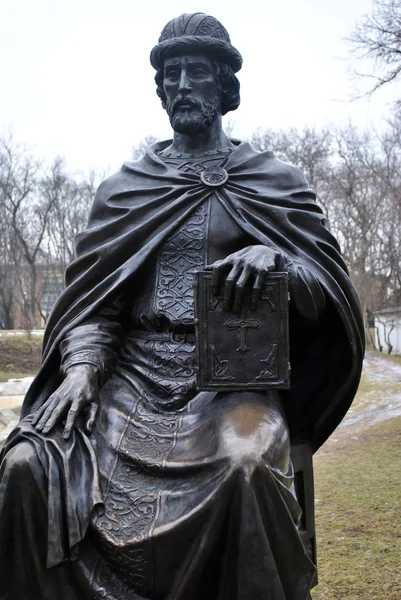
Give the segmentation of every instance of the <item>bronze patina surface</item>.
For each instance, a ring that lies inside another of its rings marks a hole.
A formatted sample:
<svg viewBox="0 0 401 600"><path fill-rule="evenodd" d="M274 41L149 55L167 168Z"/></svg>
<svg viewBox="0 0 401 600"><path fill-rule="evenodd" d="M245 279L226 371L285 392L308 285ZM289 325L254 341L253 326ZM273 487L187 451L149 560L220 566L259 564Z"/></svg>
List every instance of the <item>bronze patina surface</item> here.
<svg viewBox="0 0 401 600"><path fill-rule="evenodd" d="M316 580L311 455L338 425L352 401L359 382L363 353L364 328L359 303L334 239L301 171L276 159L272 152L255 152L248 143L226 138L220 117L239 106L239 83L235 74L243 62L221 22L199 13L181 15L167 24L151 54L158 94L174 129L174 139L154 144L139 162L129 162L99 186L86 229L77 237L75 261L66 270L66 286L49 319L45 333L42 365L26 397L20 423L10 435L2 451L0 477L0 599L9 600L306 600ZM206 270L210 288L229 315L220 327L225 349L234 356L247 353L269 296L265 283L285 272L291 299L281 315L289 334L290 379L275 369L272 345L286 343L279 326L277 342L259 337L256 345L266 351L264 375L267 384L257 389L248 386L249 372L234 389L197 387L196 371L206 356L196 356L194 297L194 273ZM286 378L285 389L270 387L272 374Z"/></svg>

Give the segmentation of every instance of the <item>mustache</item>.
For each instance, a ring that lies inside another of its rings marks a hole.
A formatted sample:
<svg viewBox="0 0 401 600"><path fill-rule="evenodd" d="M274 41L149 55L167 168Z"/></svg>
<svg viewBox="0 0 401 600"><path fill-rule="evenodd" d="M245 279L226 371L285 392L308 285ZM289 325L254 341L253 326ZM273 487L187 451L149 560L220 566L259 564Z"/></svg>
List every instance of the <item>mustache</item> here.
<svg viewBox="0 0 401 600"><path fill-rule="evenodd" d="M193 99L186 97L177 97L174 101L171 107L171 112L173 113L182 106L192 106L192 107L200 109L201 108L201 104L197 101Z"/></svg>

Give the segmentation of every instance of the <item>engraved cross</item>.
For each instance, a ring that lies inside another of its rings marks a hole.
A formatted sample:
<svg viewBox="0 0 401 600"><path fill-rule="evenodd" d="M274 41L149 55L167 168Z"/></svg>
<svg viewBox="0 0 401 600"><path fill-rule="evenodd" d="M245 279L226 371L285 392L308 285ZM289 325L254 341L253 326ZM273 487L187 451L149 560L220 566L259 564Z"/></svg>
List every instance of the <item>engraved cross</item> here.
<svg viewBox="0 0 401 600"><path fill-rule="evenodd" d="M244 317L237 319L228 319L223 325L229 330L238 330L239 346L236 351L243 353L246 353L249 349L246 342L246 335L248 329L258 329L262 326L262 322L258 319L253 318L247 319Z"/></svg>

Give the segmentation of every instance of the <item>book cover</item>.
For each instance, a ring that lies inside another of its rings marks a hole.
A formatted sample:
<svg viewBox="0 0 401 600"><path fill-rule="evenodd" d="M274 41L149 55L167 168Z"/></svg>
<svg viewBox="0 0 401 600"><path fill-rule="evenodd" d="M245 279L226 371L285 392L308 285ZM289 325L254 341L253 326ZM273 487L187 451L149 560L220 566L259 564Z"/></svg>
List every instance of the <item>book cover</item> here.
<svg viewBox="0 0 401 600"><path fill-rule="evenodd" d="M251 309L250 293L244 295L243 305L239 314L223 309L223 289L217 296L213 294L211 286L212 274L209 270L195 273L195 314L197 386L199 390L236 390L268 388L288 388L290 380L288 320L288 273L270 273L266 278L256 310Z"/></svg>

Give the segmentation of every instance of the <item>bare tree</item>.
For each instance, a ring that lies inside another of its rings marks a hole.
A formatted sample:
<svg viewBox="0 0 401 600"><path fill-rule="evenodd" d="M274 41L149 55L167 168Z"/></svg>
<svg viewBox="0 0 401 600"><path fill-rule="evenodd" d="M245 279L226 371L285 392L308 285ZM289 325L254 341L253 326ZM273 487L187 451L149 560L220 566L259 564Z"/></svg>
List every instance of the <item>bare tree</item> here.
<svg viewBox="0 0 401 600"><path fill-rule="evenodd" d="M389 195L385 158L382 150L382 141L376 134L366 131L360 131L351 125L336 132L336 163L333 170L332 184L334 217L331 222L331 228L339 240L352 278L357 288L364 307L367 327L373 323L373 312L385 304L392 284L391 264L392 260L393 226L391 215L393 211L392 199Z"/></svg>
<svg viewBox="0 0 401 600"><path fill-rule="evenodd" d="M235 122L231 117L227 117L225 122L224 131L224 132L228 138L230 138L234 136L232 135L235 127Z"/></svg>
<svg viewBox="0 0 401 600"><path fill-rule="evenodd" d="M382 149L385 165L386 192L387 200L387 218L389 266L392 285L389 291L390 297L388 302L388 306L399 306L401 303L401 107L397 104L394 108L392 117L388 120L388 128L382 136Z"/></svg>
<svg viewBox="0 0 401 600"><path fill-rule="evenodd" d="M42 270L41 284L37 291L36 303L43 320L47 319L48 314L58 296L64 287L64 272L68 264L75 258L75 236L86 227L88 215L95 195L97 176L93 171L87 176L67 173L65 159L57 157L53 162L43 173L38 185L39 193L44 204L51 207L48 214L46 229L43 239L40 259Z"/></svg>
<svg viewBox="0 0 401 600"><path fill-rule="evenodd" d="M332 166L331 159L333 152L332 144L333 137L329 129L318 130L307 127L300 131L294 127L288 130L260 129L255 132L250 139L252 146L258 151L272 150L279 159L292 163L301 169L307 177L309 185L317 192L319 201L325 211L327 218L330 219L330 201L331 189L330 182Z"/></svg>
<svg viewBox="0 0 401 600"><path fill-rule="evenodd" d="M378 324L382 325L383 340L387 347L387 354L392 354L393 348L391 337L392 332L398 323L398 319L394 316L390 315L386 317L383 315L376 315L375 319ZM383 350L383 346L381 342L379 329L376 325L376 333L378 341L379 348L382 353Z"/></svg>
<svg viewBox="0 0 401 600"><path fill-rule="evenodd" d="M399 78L401 71L401 0L373 0L373 7L371 13L366 15L357 23L355 31L348 39L353 55L358 59L371 59L373 63L373 68L370 73L355 73L359 77L370 80L370 85L363 95L371 94L383 86Z"/></svg>
<svg viewBox="0 0 401 600"><path fill-rule="evenodd" d="M11 232L9 238L18 248L18 253L14 251L13 263L20 285L22 310L26 315L28 327L31 328L35 326L35 298L37 278L36 258L40 250L40 245L46 228L40 226L40 222L34 223L34 214L41 216L32 199L36 197L37 181L39 166L37 161L27 150L24 146L15 142L11 135L0 140L1 169L0 178L0 203L7 223Z"/></svg>
<svg viewBox="0 0 401 600"><path fill-rule="evenodd" d="M148 135L140 141L137 145L133 146L132 151L132 158L135 162L139 160L145 155L148 148L155 143L159 141L156 137L152 135Z"/></svg>
<svg viewBox="0 0 401 600"><path fill-rule="evenodd" d="M64 271L66 267L74 258L74 248L76 235L85 228L90 208L94 200L97 178L94 172L90 173L88 177L73 175L67 172L65 160L58 157L46 171L40 182L40 193L46 203L52 206L48 219L47 234L45 239L47 254L56 265L58 269Z"/></svg>
<svg viewBox="0 0 401 600"><path fill-rule="evenodd" d="M12 326L17 302L28 329L39 326L38 314L45 318L49 308L43 305L43 293L47 293L49 305L50 295L53 302L63 287L63 273L66 266L73 258L75 235L84 228L94 195L96 175L92 173L89 177L74 177L67 173L64 160L57 157L49 167L43 167L35 157L22 145L9 138L0 139L0 197L1 237L0 248L2 252L0 263L0 304L6 327Z"/></svg>
<svg viewBox="0 0 401 600"><path fill-rule="evenodd" d="M273 150L278 158L288 161L300 167L306 175L311 185L318 193L318 199L328 219L328 225L339 240L351 276L358 290L364 306L367 336L373 323L373 312L399 298L401 287L401 115L401 109L395 112L387 130L379 135L372 131L361 131L351 125L342 128L318 131L308 128L301 131L294 129L286 131L269 129L265 131L259 130L252 136L251 142L257 150Z"/></svg>
<svg viewBox="0 0 401 600"><path fill-rule="evenodd" d="M15 321L15 310L17 299L17 294L18 280L15 265L20 264L21 260L19 244L12 227L10 216L0 201L0 328L5 329L13 329Z"/></svg>

